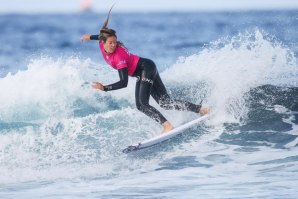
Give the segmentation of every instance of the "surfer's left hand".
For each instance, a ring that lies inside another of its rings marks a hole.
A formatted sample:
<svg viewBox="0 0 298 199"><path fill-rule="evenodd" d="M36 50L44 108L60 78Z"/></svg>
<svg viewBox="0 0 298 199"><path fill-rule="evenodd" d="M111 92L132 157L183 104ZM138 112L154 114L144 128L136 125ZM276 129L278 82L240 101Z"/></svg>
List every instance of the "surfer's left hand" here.
<svg viewBox="0 0 298 199"><path fill-rule="evenodd" d="M95 89L98 89L104 91L104 87L103 84L102 84L98 82L93 82L91 86Z"/></svg>

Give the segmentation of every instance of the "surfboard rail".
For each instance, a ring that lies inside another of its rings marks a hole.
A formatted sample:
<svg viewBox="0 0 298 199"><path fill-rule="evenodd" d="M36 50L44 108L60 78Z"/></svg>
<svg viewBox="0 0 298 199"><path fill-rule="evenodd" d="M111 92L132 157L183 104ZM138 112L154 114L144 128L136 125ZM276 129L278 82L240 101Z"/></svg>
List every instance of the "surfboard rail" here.
<svg viewBox="0 0 298 199"><path fill-rule="evenodd" d="M207 114L184 124L179 126L168 132L154 137L139 143L134 145L131 145L122 150L123 153L128 153L142 149L150 147L167 140L181 133L185 130L192 127L193 126L210 117L210 114Z"/></svg>

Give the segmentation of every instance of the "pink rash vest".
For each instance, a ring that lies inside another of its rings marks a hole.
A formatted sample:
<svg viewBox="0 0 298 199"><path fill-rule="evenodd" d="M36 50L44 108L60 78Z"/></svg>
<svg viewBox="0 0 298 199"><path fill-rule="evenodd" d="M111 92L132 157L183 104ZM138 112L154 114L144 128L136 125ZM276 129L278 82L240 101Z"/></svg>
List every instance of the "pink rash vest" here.
<svg viewBox="0 0 298 199"><path fill-rule="evenodd" d="M131 76L133 75L136 69L138 61L139 61L140 57L136 55L129 53L128 50L121 46L117 45L117 46L114 52L110 54L106 53L104 49L103 42L99 42L99 47L106 62L115 69L118 70L123 68L127 68L128 72L128 75Z"/></svg>

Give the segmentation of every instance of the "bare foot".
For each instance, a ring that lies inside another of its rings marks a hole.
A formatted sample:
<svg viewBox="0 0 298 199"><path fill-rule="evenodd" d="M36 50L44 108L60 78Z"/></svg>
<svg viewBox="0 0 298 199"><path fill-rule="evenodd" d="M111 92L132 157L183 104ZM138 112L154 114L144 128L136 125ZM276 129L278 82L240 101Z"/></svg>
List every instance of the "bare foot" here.
<svg viewBox="0 0 298 199"><path fill-rule="evenodd" d="M200 115L202 116L208 114L210 112L210 108L206 107L201 107L199 111Z"/></svg>
<svg viewBox="0 0 298 199"><path fill-rule="evenodd" d="M162 134L166 133L172 130L173 129L175 128L171 125L171 123L167 121L162 124L163 126L163 131L160 133Z"/></svg>

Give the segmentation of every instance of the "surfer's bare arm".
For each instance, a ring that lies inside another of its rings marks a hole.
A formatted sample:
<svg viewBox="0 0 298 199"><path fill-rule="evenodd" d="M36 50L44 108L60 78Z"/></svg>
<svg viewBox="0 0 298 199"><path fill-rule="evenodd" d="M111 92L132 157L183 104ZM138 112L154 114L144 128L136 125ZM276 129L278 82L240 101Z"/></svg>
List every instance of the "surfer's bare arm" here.
<svg viewBox="0 0 298 199"><path fill-rule="evenodd" d="M92 35L86 34L81 37L81 41L95 40L99 40L99 35Z"/></svg>

